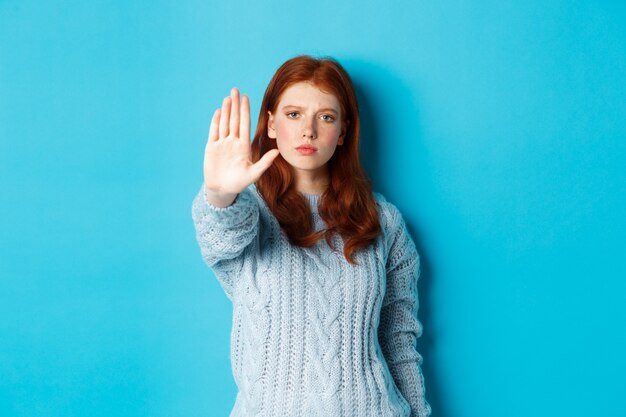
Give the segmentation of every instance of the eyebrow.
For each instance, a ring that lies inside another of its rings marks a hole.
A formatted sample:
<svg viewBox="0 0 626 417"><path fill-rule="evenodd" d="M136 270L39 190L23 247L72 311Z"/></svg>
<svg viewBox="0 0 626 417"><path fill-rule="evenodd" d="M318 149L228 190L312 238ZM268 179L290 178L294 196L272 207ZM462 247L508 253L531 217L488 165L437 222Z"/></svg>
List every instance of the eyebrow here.
<svg viewBox="0 0 626 417"><path fill-rule="evenodd" d="M305 108L300 106L294 105L289 105L289 104L282 107L282 110L289 108L298 109L298 110L302 110ZM338 114L338 111L332 108L321 108L323 109L319 109L318 112L331 112L337 114Z"/></svg>

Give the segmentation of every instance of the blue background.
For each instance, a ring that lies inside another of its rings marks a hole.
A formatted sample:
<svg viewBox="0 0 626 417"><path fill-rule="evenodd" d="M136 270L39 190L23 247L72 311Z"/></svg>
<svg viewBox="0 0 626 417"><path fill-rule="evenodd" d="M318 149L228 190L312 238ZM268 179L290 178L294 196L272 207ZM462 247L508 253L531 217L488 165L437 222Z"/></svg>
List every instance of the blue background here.
<svg viewBox="0 0 626 417"><path fill-rule="evenodd" d="M615 1L408 1L389 3L368 1L264 2L149 1L43 2L3 0L0 11L0 416L228 416L236 393L229 360L231 305L200 255L191 218L191 203L201 184L204 146L212 112L234 85L250 96L254 120L267 82L281 63L296 54L332 55L345 65L358 87L363 119L363 157L376 188L401 209L422 257L419 314L425 329L418 347L423 356L428 398L437 417L623 416L626 363L626 215L626 3Z"/></svg>

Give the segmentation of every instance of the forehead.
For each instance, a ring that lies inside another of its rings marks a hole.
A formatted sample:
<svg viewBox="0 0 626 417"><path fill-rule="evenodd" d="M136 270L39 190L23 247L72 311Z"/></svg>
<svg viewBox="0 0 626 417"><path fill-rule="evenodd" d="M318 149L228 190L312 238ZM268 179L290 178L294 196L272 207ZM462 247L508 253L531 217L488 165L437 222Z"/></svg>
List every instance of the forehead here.
<svg viewBox="0 0 626 417"><path fill-rule="evenodd" d="M286 89L282 94L279 101L279 107L289 106L290 105L302 107L310 107L314 108L325 107L335 108L338 112L340 109L340 104L335 95L329 92L324 92L318 87L308 82L299 82L293 84Z"/></svg>

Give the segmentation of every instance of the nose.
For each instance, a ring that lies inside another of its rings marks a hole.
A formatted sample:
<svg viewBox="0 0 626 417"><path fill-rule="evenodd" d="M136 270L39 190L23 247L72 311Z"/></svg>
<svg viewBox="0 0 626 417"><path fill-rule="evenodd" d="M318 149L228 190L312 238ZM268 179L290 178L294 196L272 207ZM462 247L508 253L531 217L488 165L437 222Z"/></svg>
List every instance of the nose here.
<svg viewBox="0 0 626 417"><path fill-rule="evenodd" d="M304 121L303 119L303 124L302 137L306 139L315 139L317 135L316 134L316 129L315 122L311 119L305 119Z"/></svg>

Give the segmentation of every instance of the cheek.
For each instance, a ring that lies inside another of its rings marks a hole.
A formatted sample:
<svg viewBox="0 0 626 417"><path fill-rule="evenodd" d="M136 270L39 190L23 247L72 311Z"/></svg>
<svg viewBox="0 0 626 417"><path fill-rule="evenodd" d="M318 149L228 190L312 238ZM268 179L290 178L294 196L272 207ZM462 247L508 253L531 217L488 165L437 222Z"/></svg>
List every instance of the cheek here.
<svg viewBox="0 0 626 417"><path fill-rule="evenodd" d="M276 120L274 124L274 128L276 133L276 144L278 149L282 151L286 149L291 147L291 135L289 123L283 120Z"/></svg>
<svg viewBox="0 0 626 417"><path fill-rule="evenodd" d="M275 121L274 126L275 129L278 136L285 136L290 133L289 132L289 127L288 122L282 119L280 119Z"/></svg>
<svg viewBox="0 0 626 417"><path fill-rule="evenodd" d="M324 134L325 138L329 141L337 141L339 136L341 132L341 128L340 126L332 125L334 126L329 126L325 129L324 130Z"/></svg>

